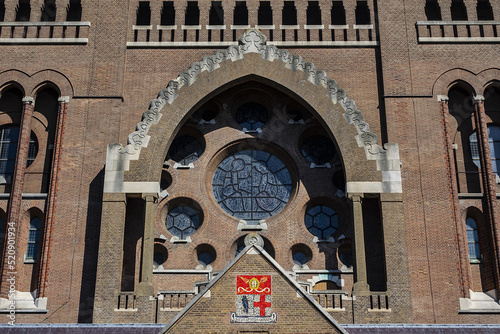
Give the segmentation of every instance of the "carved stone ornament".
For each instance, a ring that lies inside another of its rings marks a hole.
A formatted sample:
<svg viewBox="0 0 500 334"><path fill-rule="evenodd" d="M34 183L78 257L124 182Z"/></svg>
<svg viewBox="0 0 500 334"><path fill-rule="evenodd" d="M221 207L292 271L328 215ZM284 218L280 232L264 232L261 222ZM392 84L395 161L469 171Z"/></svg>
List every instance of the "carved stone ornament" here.
<svg viewBox="0 0 500 334"><path fill-rule="evenodd" d="M218 50L213 56L206 56L199 62L194 63L186 70L182 71L176 79L170 81L166 88L160 91L157 98L151 101L149 109L143 113L142 120L137 125L136 130L128 136L128 145L120 149L119 153L134 154L142 147L146 146L149 139L148 132L152 124L157 124L163 114L159 113L166 104L172 104L178 96L178 91L184 86L189 86L195 82L199 74L205 71L211 72L219 68L220 63L228 60L237 61L243 58L246 53L259 53L263 59L270 61L278 60L285 63L285 67L292 70L305 72L308 76L307 80L317 86L322 85L326 90L329 98L333 104L339 103L345 111L344 116L348 124L354 125L359 135L359 140L369 155L376 155L387 152L377 144L378 137L370 131L369 124L364 121L362 113L357 109L354 101L348 97L345 91L339 88L335 80L328 78L324 71L316 69L312 63L306 63L300 56L292 55L288 50L281 50L273 45L267 45L267 38L257 29L248 29L239 39L238 46L231 46L224 50Z"/></svg>

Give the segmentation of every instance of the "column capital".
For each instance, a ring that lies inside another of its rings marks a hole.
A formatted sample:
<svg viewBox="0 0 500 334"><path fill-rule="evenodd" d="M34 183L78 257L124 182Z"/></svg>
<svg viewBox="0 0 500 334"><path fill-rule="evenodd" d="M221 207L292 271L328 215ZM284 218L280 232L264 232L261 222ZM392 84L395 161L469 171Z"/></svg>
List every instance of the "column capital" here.
<svg viewBox="0 0 500 334"><path fill-rule="evenodd" d="M362 198L363 198L363 194L361 193L350 193L347 195L350 200L354 202L361 202Z"/></svg>
<svg viewBox="0 0 500 334"><path fill-rule="evenodd" d="M62 96L58 98L58 102L67 103L69 102L69 96Z"/></svg>
<svg viewBox="0 0 500 334"><path fill-rule="evenodd" d="M158 194L154 193L143 193L142 195L142 199L147 202L151 202L156 203L156 201L158 198Z"/></svg>
<svg viewBox="0 0 500 334"><path fill-rule="evenodd" d="M22 102L32 104L34 103L34 101L33 97L29 96L26 96L22 98Z"/></svg>
<svg viewBox="0 0 500 334"><path fill-rule="evenodd" d="M449 97L445 95L438 95L437 98L438 102L443 102L448 103L449 99Z"/></svg>
<svg viewBox="0 0 500 334"><path fill-rule="evenodd" d="M479 103L484 103L485 98L483 98L485 97L481 95L477 95L473 97L473 100L474 104Z"/></svg>

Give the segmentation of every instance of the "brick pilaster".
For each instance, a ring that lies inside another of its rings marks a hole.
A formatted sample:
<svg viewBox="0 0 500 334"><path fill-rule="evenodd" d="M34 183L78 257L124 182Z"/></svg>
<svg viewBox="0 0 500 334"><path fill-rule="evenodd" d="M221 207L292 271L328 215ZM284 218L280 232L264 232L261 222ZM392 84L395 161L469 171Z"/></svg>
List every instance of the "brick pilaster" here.
<svg viewBox="0 0 500 334"><path fill-rule="evenodd" d="M457 174L454 159L454 151L452 145L452 136L455 134L450 129L448 117L451 117L448 108L448 96L438 96L439 105L442 118L443 133L443 137L446 155L446 159L448 171L448 175L450 191L450 201L452 208L453 220L455 224L455 230L457 241L457 247L459 258L459 271L460 289L462 297L468 298L469 294L469 289L471 285L472 279L469 263L467 247L467 240L464 227L465 225L460 213L460 206L457 194L458 194L458 185Z"/></svg>
<svg viewBox="0 0 500 334"><path fill-rule="evenodd" d="M23 98L23 106L17 150L17 154L14 172L12 180L12 188L9 201L7 213L7 221L10 227L15 229L16 239L16 243L19 229L19 220L21 208L23 186L24 176L26 168L29 143L31 132L31 121L34 109L34 101L32 97L27 96ZM7 252L3 252L4 256L1 277L1 281L2 287L0 295L2 298L7 294L5 278L7 274L5 263L7 263ZM16 261L22 261L22 254L16 251Z"/></svg>
<svg viewBox="0 0 500 334"><path fill-rule="evenodd" d="M38 286L39 293L38 297L46 297L46 290L49 274L50 252L52 241L52 233L54 229L55 203L57 198L57 194L59 175L61 168L60 164L63 138L64 134L64 126L67 113L67 106L69 101L69 97L65 96L59 98L59 107L55 138L49 187L45 218L42 246L40 250L40 270Z"/></svg>
<svg viewBox="0 0 500 334"><path fill-rule="evenodd" d="M495 287L498 292L500 288L500 225L497 221L497 210L496 187L496 177L493 172L487 127L483 96L478 95L474 97L475 112L474 110L480 156L484 198L487 210L486 209L487 216L491 231L492 241L495 257L493 271L495 275Z"/></svg>

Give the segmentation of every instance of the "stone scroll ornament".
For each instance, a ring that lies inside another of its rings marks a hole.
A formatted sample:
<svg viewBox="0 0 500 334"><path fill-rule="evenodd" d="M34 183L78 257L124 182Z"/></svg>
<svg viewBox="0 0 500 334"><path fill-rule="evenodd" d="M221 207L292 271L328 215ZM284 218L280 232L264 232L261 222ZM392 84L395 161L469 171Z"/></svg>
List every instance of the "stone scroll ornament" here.
<svg viewBox="0 0 500 334"><path fill-rule="evenodd" d="M230 315L230 319L231 323L277 323L277 314L272 312L271 277L270 275L236 275L236 312L232 312Z"/></svg>
<svg viewBox="0 0 500 334"><path fill-rule="evenodd" d="M289 51L279 49L274 45L268 45L266 36L256 29L248 29L239 39L238 45L228 47L226 50L217 50L213 56L205 56L202 61L193 63L187 70L182 71L176 79L170 81L167 87L161 90L156 98L151 101L149 109L143 113L142 120L137 125L136 130L128 136L128 145L120 149L120 153L133 154L142 147L146 146L149 139L148 132L151 126L158 123L162 115L161 111L164 106L172 104L179 95L180 89L185 86L190 86L196 81L199 74L205 71L211 72L221 68L219 64L225 61L237 61L244 58L245 53L259 53L263 59L270 61L278 60L285 63L285 67L294 71L301 71L308 75L307 80L317 86L323 86L326 90L326 94L333 104L339 103L345 111L344 116L348 124L352 124L356 127L360 140L368 153L372 155L385 154L385 150L377 144L378 137L369 129L369 124L364 121L362 113L357 109L354 101L347 96L345 90L339 88L335 80L329 78L324 71L318 69L311 63L306 63L300 56L292 55Z"/></svg>

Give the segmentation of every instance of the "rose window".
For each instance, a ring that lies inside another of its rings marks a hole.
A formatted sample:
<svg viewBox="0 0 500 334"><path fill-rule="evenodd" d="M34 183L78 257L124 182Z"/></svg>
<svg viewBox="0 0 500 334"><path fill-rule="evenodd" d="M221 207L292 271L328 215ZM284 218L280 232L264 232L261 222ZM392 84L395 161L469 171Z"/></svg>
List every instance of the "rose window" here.
<svg viewBox="0 0 500 334"><path fill-rule="evenodd" d="M246 150L234 154L223 160L216 169L212 182L215 199L226 212L235 217L254 224L261 220L272 216L282 210L289 200L292 189L292 180L289 171L282 161L272 154L263 151L253 150Z"/></svg>

